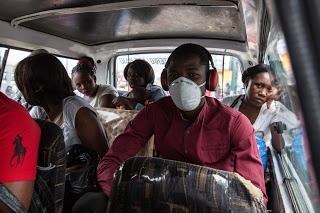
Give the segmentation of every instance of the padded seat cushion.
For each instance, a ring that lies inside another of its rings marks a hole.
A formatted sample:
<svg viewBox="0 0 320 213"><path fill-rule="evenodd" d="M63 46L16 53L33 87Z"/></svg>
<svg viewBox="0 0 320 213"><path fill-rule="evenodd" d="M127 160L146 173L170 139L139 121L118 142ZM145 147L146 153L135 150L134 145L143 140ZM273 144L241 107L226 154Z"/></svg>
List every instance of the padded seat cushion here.
<svg viewBox="0 0 320 213"><path fill-rule="evenodd" d="M140 112L136 110L127 110L119 109L105 108L95 107L95 109L98 115L101 122L102 123L107 134L109 146L110 148L113 143L116 137L123 133L128 123ZM152 136L149 141L145 146L145 147L141 149L137 155L138 156L152 156L153 152L154 136Z"/></svg>
<svg viewBox="0 0 320 213"><path fill-rule="evenodd" d="M253 185L250 181L246 180L236 173L227 172L191 164L158 158L138 157L134 157L124 162L115 173L108 205L107 212L187 212L266 212L266 208L263 202L263 195L261 191Z"/></svg>

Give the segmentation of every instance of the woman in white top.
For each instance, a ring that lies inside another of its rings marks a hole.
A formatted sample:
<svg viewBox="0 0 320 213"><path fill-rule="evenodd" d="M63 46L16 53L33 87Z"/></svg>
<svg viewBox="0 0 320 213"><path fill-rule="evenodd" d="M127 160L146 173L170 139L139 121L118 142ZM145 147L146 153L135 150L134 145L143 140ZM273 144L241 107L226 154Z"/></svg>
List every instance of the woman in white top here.
<svg viewBox="0 0 320 213"><path fill-rule="evenodd" d="M93 108L82 99L74 94L71 81L64 67L56 57L50 54L43 53L30 56L21 61L17 66L15 72L15 80L18 87L28 103L34 106L39 106L43 108L48 116L49 120L60 126L63 132L66 148L66 152L73 144L81 144L90 150L97 151L101 157L108 151L107 139L103 128Z"/></svg>
<svg viewBox="0 0 320 213"><path fill-rule="evenodd" d="M274 74L270 72L267 66L263 64L259 64L244 71L242 75L242 81L245 85L246 93L243 95L230 96L226 97L221 100L222 103L235 109L245 114L254 127L256 136L261 138L268 144L271 142L276 151L281 152L280 141L280 135L275 132L273 126L277 122L283 122L287 127L283 135L285 140L292 141L287 138L290 134L286 134L289 129L297 127L299 123L294 113L288 110L284 105L277 101L272 101L273 97L273 82L275 78Z"/></svg>
<svg viewBox="0 0 320 213"><path fill-rule="evenodd" d="M100 85L96 84L96 75L95 77L96 66L93 59L89 57L83 57L79 59L78 64L73 68L72 73L72 78L73 82L77 89L75 92L77 95L83 98L93 107L100 107L115 108L115 106L112 102L113 99L119 96L118 92L116 90L112 85Z"/></svg>

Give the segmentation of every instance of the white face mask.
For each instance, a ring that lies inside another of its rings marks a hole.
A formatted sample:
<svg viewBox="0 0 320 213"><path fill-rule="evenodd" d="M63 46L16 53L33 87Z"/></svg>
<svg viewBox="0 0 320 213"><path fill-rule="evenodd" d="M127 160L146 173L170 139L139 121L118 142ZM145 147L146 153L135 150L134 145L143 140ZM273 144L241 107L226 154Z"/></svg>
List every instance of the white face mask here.
<svg viewBox="0 0 320 213"><path fill-rule="evenodd" d="M180 110L187 111L191 111L197 108L201 102L201 98L203 98L202 93L200 87L202 87L207 82L205 82L200 85L198 85L194 82L184 77L179 77L170 84L169 89L170 95L172 99L175 104Z"/></svg>

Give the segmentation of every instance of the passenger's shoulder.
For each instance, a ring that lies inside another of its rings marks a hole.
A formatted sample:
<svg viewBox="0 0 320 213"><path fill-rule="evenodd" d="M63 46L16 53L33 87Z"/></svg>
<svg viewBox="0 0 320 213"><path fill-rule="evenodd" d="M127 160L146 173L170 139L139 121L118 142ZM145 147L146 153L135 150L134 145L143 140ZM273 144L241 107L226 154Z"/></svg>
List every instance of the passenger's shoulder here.
<svg viewBox="0 0 320 213"><path fill-rule="evenodd" d="M86 105L87 103L84 99L76 95L71 95L73 96L69 96L63 99L63 103L65 106L70 105L75 105L82 104Z"/></svg>
<svg viewBox="0 0 320 213"><path fill-rule="evenodd" d="M152 106L154 104L156 106L160 107L165 106L171 103L173 103L173 102L170 96L165 96L167 97L164 97L158 100L153 103L152 102Z"/></svg>
<svg viewBox="0 0 320 213"><path fill-rule="evenodd" d="M78 96L74 95L73 96L69 96L64 99L63 100L63 110L64 112L69 111L71 110L76 112L78 110L83 107L89 108L90 110L94 111L94 110L91 105L90 105L82 98Z"/></svg>
<svg viewBox="0 0 320 213"><path fill-rule="evenodd" d="M161 111L162 110L166 111L167 110L173 108L175 108L175 106L170 96L165 96L167 97L163 97L153 103L147 105L144 107L148 107L149 109Z"/></svg>
<svg viewBox="0 0 320 213"><path fill-rule="evenodd" d="M4 98L4 102L0 104L0 115L5 116L11 115L9 116L11 116L15 114L19 116L22 116L22 118L26 117L30 117L28 111L19 103L9 98L5 99Z"/></svg>
<svg viewBox="0 0 320 213"><path fill-rule="evenodd" d="M104 85L100 84L99 87L103 90L107 90L110 91L108 90L116 91L116 88L113 86L109 84Z"/></svg>
<svg viewBox="0 0 320 213"><path fill-rule="evenodd" d="M220 100L220 102L228 106L229 106L240 96L238 95L235 95L231 96L227 96Z"/></svg>
<svg viewBox="0 0 320 213"><path fill-rule="evenodd" d="M213 113L214 112L218 113L221 115L219 116L226 117L228 115L232 116L233 117L238 117L241 113L238 111L222 103L218 100L212 97L206 97L206 101L208 105L209 111Z"/></svg>

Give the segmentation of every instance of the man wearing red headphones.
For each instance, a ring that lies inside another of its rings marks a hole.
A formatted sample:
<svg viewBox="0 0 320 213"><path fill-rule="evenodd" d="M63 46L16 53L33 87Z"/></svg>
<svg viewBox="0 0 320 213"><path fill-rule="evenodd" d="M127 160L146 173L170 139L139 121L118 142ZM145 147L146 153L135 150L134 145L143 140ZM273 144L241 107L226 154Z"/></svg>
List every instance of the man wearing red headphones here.
<svg viewBox="0 0 320 213"><path fill-rule="evenodd" d="M216 99L205 96L206 89L214 90L218 82L216 69L209 70L209 61L213 67L211 55L204 47L194 44L183 44L174 50L168 59L165 69L162 74L162 85L165 90L169 90L171 96L163 98L143 108L139 114L128 125L124 133L117 138L108 152L100 162L97 170L98 182L105 193L109 196L114 172L119 165L129 158L134 156L146 143L154 133L156 148L162 158L186 162L237 173L250 181L263 192L265 205L267 201L264 179L263 169L254 135L254 130L249 120L242 114L222 104Z"/></svg>

